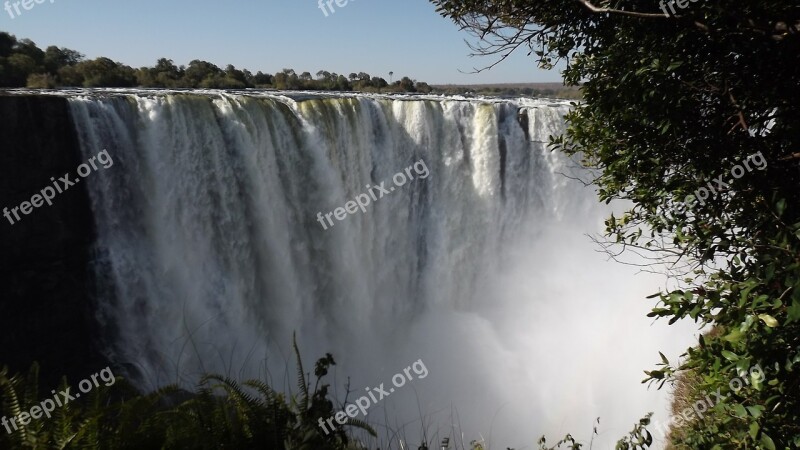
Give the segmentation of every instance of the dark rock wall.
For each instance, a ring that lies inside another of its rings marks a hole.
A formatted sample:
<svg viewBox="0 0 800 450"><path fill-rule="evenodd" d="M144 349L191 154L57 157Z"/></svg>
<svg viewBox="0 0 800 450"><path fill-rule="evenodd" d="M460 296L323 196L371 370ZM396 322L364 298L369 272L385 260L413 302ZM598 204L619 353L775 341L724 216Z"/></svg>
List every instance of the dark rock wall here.
<svg viewBox="0 0 800 450"><path fill-rule="evenodd" d="M92 243L94 239L93 220L86 186L78 184L55 196L50 207L46 203L26 215L19 213L21 220L12 225L6 217L0 216L0 365L7 365L15 372L26 371L35 360L41 365L41 381L54 388L61 375L67 375L74 384L106 366L100 355L94 311L90 293L94 291L90 265ZM70 114L67 98L45 96L12 96L0 94L0 214L3 208L13 209L52 183L51 177L57 179L69 172L74 180L77 166L83 162Z"/></svg>

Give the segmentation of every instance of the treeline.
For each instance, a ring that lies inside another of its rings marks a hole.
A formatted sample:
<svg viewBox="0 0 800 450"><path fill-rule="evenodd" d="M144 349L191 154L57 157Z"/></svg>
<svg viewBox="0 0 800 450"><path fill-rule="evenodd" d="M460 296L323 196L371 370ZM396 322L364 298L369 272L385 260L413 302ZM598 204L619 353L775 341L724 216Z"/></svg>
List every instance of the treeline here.
<svg viewBox="0 0 800 450"><path fill-rule="evenodd" d="M582 96L579 88L566 86L559 88L552 88L546 87L540 88L508 86L470 86L434 86L435 91L448 95L481 95L490 96L523 97L540 97L566 99L581 99Z"/></svg>
<svg viewBox="0 0 800 450"><path fill-rule="evenodd" d="M133 87L156 88L213 88L226 89L267 88L301 90L320 90L382 92L414 92L429 93L432 89L428 84L405 77L391 83L382 78L362 72L345 75L321 70L316 73L316 78L308 72L296 73L292 68L273 74L258 72L254 74L245 69L241 70L229 64L223 69L207 61L193 60L186 66L176 66L173 61L165 58L159 59L154 67L143 67L136 69L104 57L88 60L80 53L74 50L52 46L42 50L30 39L17 40L16 36L0 31L0 87L54 88L59 87ZM394 73L390 72L390 81Z"/></svg>

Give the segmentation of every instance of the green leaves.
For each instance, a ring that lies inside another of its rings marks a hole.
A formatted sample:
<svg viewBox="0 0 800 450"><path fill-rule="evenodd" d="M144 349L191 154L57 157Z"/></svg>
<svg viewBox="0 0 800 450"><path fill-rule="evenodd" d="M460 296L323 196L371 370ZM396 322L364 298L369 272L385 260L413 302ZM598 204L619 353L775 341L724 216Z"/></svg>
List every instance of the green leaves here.
<svg viewBox="0 0 800 450"><path fill-rule="evenodd" d="M739 357L734 353L726 350L721 351L723 357L732 362L734 362L738 361Z"/></svg>
<svg viewBox="0 0 800 450"><path fill-rule="evenodd" d="M743 405L737 403L737 404L732 405L731 408L733 412L737 417L742 418L743 418L747 417L747 410L745 409Z"/></svg>
<svg viewBox="0 0 800 450"><path fill-rule="evenodd" d="M775 450L776 448L775 444L772 438L767 435L768 434L762 433L760 441L761 444L765 450Z"/></svg>
<svg viewBox="0 0 800 450"><path fill-rule="evenodd" d="M760 430L760 427L757 422L751 422L750 426L749 427L749 434L752 439L756 439Z"/></svg>
<svg viewBox="0 0 800 450"><path fill-rule="evenodd" d="M191 448L217 448L294 450L303 448L311 450L356 450L344 430L336 428L326 435L319 426L319 419L327 419L335 414L333 403L328 397L328 386L318 377L315 389L304 411L291 405L296 403L258 379L241 383L221 375L207 374L192 393L169 385L147 395L137 392L120 378L111 389L101 385L90 394L56 409L50 418L33 421L14 433L0 433L0 448L29 449L98 449L119 450L161 448L165 450ZM38 403L38 366L34 365L26 379L18 375L8 377L8 369L0 369L0 392L4 396L0 416L12 417ZM334 362L329 354L317 361L316 371L321 378ZM375 436L375 430L366 422L350 419L347 424ZM64 390L69 386L65 380L58 390Z"/></svg>
<svg viewBox="0 0 800 450"><path fill-rule="evenodd" d="M773 317L767 314L761 314L758 316L768 327L773 328L774 328L778 326L778 321Z"/></svg>
<svg viewBox="0 0 800 450"><path fill-rule="evenodd" d="M683 65L683 62L681 61L677 61L670 64L667 69L668 72L672 72Z"/></svg>
<svg viewBox="0 0 800 450"><path fill-rule="evenodd" d="M747 410L753 418L758 419L762 414L764 410L764 407L759 405L755 405L757 406L747 406L746 408Z"/></svg>
<svg viewBox="0 0 800 450"><path fill-rule="evenodd" d="M787 323L794 322L800 320L800 299L794 298L791 305L787 308Z"/></svg>
<svg viewBox="0 0 800 450"><path fill-rule="evenodd" d="M796 362L800 317L800 184L800 120L800 72L784 61L797 61L800 36L796 29L776 33L776 18L796 17L796 7L785 2L698 2L682 11L683 18L639 19L629 13L644 10L644 3L628 0L606 5L616 11L598 13L569 0L489 2L477 0L434 0L467 29L499 31L508 25L521 32L517 41L493 41L492 51L508 50L530 38L543 44L542 58L571 54L566 70L569 82L583 81L584 101L568 115L569 132L559 140L558 149L581 160L597 176L593 181L602 202L622 200L634 205L622 216L606 222L605 248L618 260L625 260L627 249L653 263L645 269L669 274L671 289L651 297L660 300L647 316L667 319L670 324L687 317L712 329L696 347L688 350L685 366L697 377L698 393L730 390L734 378L745 384L736 394L735 417L716 410L681 432L680 443L684 448L787 448L800 420L800 393L796 388ZM661 354L661 364L645 379L662 385L676 376ZM752 364L762 366L769 376L767 383L743 372Z"/></svg>
<svg viewBox="0 0 800 450"><path fill-rule="evenodd" d="M785 199L782 198L777 202L776 207L776 211L778 216L783 216L784 213L786 209L787 204Z"/></svg>

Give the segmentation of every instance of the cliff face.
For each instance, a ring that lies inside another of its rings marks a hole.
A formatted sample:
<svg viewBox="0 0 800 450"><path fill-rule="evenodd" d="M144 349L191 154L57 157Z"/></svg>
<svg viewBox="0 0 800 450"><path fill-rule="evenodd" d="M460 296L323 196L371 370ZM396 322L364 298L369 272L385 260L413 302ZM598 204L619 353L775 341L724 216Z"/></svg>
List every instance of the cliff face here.
<svg viewBox="0 0 800 450"><path fill-rule="evenodd" d="M76 382L105 365L97 343L97 327L91 302L93 287L92 274L90 270L91 246L94 239L93 221L86 185L76 184L53 198L51 207L45 203L25 216L19 211L19 221L11 214L13 225L7 217L0 217L0 339L0 365L7 365L14 371L26 371L33 361L40 362L43 386L55 386L59 377L64 374ZM76 168L82 161L66 98L43 96L4 96L0 93L0 208L12 209L32 200L33 196L69 172L74 179Z"/></svg>

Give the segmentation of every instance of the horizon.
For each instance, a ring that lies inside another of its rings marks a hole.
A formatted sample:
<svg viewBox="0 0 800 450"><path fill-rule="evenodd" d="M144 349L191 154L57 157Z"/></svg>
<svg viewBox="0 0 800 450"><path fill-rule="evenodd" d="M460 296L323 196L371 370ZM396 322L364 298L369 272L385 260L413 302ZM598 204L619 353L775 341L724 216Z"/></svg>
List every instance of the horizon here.
<svg viewBox="0 0 800 450"><path fill-rule="evenodd" d="M432 85L520 84L527 83L561 83L560 66L550 71L539 69L533 59L523 49L512 54L504 63L479 73L467 72L494 64L495 58L469 56L470 50L464 40L473 40L468 33L459 31L454 23L441 17L427 0L413 0L407 3L369 2L362 0L341 0L345 4L325 16L318 2L307 0L300 2L277 1L223 8L208 0L199 0L194 3L182 0L166 5L150 0L144 0L135 4L108 3L92 0L77 4L53 0L33 3L32 8L24 9L19 1L2 1L0 29L14 35L19 39L30 39L43 49L52 45L77 50L90 60L102 56L134 68L154 65L159 58L168 58L180 67L196 59L210 62L222 68L229 64L241 69L272 74L289 67L298 73L325 70L342 74L361 71L387 79L391 70L397 80L403 76ZM192 18L187 17L186 4L192 8Z"/></svg>

